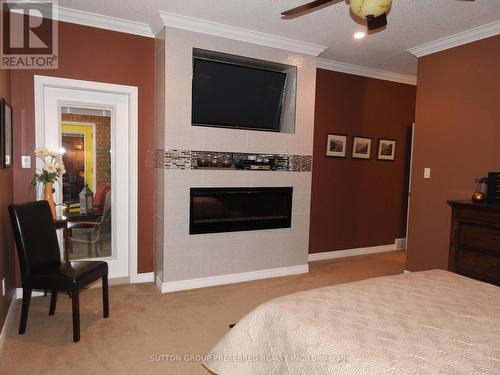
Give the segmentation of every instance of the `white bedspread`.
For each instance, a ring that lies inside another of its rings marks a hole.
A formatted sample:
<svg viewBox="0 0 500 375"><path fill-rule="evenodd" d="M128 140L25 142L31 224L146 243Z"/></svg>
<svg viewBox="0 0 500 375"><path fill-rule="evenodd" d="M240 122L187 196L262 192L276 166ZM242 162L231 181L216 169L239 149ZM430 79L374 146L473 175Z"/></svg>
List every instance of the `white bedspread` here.
<svg viewBox="0 0 500 375"><path fill-rule="evenodd" d="M204 365L218 375L325 374L500 374L500 288L445 271L433 270L371 279L302 292L274 299L258 307L236 324L210 352Z"/></svg>

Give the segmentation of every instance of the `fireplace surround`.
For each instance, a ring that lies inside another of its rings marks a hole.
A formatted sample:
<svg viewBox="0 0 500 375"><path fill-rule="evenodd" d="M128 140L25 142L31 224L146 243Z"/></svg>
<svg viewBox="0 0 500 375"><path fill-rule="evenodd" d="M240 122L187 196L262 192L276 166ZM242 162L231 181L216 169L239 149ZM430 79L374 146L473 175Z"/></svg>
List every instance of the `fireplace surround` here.
<svg viewBox="0 0 500 375"><path fill-rule="evenodd" d="M215 188L190 188L190 211L189 234L195 234L227 232L285 228L290 228L292 215L292 201L293 187L233 187L229 188L223 187Z"/></svg>
<svg viewBox="0 0 500 375"><path fill-rule="evenodd" d="M167 26L157 37L157 80L157 105L155 137L156 161L155 185L156 267L155 272L157 285L164 293L175 291L308 272L309 225L310 219L311 178L316 72L316 56L224 37ZM223 128L191 126L192 82L193 51L196 48L295 66L297 71L295 133L258 132ZM190 188L229 188L233 187L293 187L291 218L291 225L285 228L264 230L252 230L198 234L190 234ZM202 158L225 160L228 153L233 155L233 167L240 155L257 161L271 156L288 158L287 168L272 170L241 170L234 168L198 168L197 159Z"/></svg>

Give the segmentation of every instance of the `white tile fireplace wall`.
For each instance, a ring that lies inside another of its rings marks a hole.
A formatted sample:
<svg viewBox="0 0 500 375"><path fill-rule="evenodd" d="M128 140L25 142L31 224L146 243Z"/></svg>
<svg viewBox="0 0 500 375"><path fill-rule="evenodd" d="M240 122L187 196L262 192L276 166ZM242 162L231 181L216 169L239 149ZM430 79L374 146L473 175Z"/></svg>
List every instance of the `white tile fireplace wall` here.
<svg viewBox="0 0 500 375"><path fill-rule="evenodd" d="M158 65L164 64L164 75L157 73L157 83L164 86L164 121L158 120L157 126L165 128L157 130L157 152L159 156L166 149L229 152L312 155L316 69L316 57L274 48L166 26L165 33L158 36L161 43L165 36L165 56L157 56ZM157 160L158 177L165 180L156 182L156 199L160 204L157 216L157 248L163 246L162 254L155 259L162 262L157 268L157 285L165 292L294 273L307 272L311 183L311 172L294 172L176 169L167 169ZM203 49L297 66L297 80L295 133L290 134L191 126L191 88L193 48ZM189 191L191 187L266 187L293 186L292 227L284 229L193 235L189 235Z"/></svg>

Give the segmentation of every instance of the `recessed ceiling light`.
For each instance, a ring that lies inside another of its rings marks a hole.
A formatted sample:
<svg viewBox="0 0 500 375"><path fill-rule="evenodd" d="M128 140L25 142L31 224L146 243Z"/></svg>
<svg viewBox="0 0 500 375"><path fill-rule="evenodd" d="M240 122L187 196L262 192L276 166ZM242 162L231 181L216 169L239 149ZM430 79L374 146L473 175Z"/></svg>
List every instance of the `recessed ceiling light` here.
<svg viewBox="0 0 500 375"><path fill-rule="evenodd" d="M365 32L363 32L359 31L361 32L357 32L354 34L354 38L357 39L361 39L365 37L366 36Z"/></svg>

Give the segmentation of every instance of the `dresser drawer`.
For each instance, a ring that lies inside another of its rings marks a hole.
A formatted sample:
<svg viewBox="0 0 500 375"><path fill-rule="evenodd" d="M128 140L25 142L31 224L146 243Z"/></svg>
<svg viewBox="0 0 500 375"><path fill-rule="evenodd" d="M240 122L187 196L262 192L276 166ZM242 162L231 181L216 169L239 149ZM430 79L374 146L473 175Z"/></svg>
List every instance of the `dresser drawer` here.
<svg viewBox="0 0 500 375"><path fill-rule="evenodd" d="M486 249L490 251L495 252L500 256L500 228L493 227L470 223L461 223L460 227L459 246Z"/></svg>
<svg viewBox="0 0 500 375"><path fill-rule="evenodd" d="M456 271L470 275L478 276L499 282L500 278L500 256L489 255L479 252L463 249L459 249L457 253L457 257L455 261Z"/></svg>

